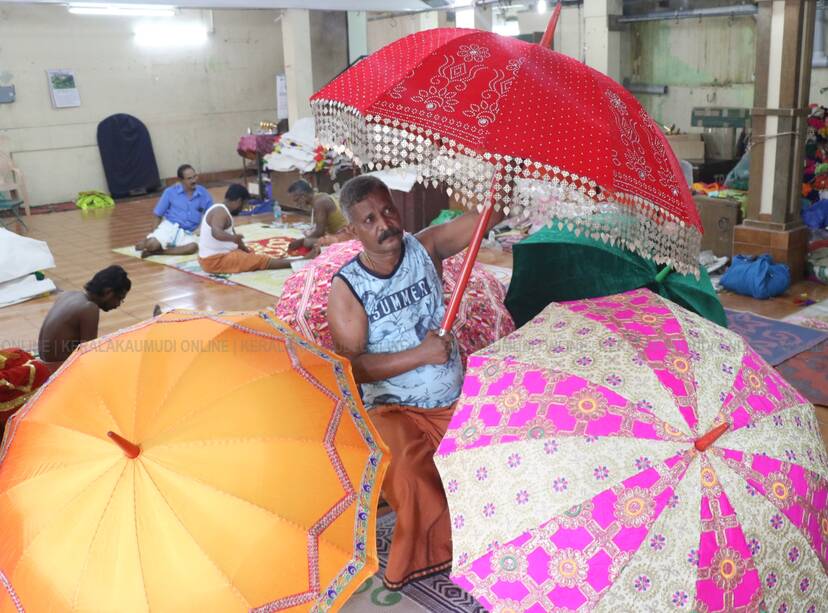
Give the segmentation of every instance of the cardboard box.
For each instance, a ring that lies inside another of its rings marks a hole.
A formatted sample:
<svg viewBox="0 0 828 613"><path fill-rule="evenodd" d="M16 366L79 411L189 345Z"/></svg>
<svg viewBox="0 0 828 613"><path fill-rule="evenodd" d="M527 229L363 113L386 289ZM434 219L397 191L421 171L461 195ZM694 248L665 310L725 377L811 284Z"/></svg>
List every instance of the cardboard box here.
<svg viewBox="0 0 828 613"><path fill-rule="evenodd" d="M733 257L733 243L734 229L739 221L740 205L738 201L728 199L712 198L705 196L693 196L701 219L704 232L701 245L701 250L711 250L717 256Z"/></svg>
<svg viewBox="0 0 828 613"><path fill-rule="evenodd" d="M680 134L678 135L667 135L666 137L678 159L693 162L703 162L705 159L705 145L701 134Z"/></svg>

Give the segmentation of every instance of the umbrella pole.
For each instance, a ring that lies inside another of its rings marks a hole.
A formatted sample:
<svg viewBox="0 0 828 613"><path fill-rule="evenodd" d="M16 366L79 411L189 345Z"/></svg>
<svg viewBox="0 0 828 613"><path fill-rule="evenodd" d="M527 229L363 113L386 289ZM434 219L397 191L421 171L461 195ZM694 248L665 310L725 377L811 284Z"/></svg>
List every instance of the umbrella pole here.
<svg viewBox="0 0 828 613"><path fill-rule="evenodd" d="M553 11L543 36L539 44L545 48L552 49L554 34L560 16L562 5L561 0L559 0L554 10Z"/></svg>
<svg viewBox="0 0 828 613"><path fill-rule="evenodd" d="M461 273L451 297L439 332L439 336L444 336L451 330L456 316L482 241L492 215L493 205L489 204L480 215L479 220L466 254Z"/></svg>
<svg viewBox="0 0 828 613"><path fill-rule="evenodd" d="M131 442L112 431L108 431L107 436L121 448L126 456L131 459L137 458L141 452L141 448L137 445Z"/></svg>

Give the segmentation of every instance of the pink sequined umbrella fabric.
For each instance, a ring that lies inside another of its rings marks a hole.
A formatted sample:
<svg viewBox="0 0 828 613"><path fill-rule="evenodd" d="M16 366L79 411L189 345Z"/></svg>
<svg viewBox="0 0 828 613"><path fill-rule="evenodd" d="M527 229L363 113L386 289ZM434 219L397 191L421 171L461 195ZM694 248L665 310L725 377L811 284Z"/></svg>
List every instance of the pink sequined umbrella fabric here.
<svg viewBox="0 0 828 613"><path fill-rule="evenodd" d="M326 313L331 282L334 276L343 265L358 255L362 249L361 242L353 240L334 244L304 268L288 277L276 309L276 315L305 337L329 349L333 349L333 343L327 321ZM500 282L481 265L475 265L453 331L458 340L463 361L470 355L515 330L514 323L504 305L505 290ZM463 253L443 261L443 277L444 293L449 294L454 288L461 269Z"/></svg>
<svg viewBox="0 0 828 613"><path fill-rule="evenodd" d="M523 328L470 357L463 393L453 419L435 457L446 490L452 518L454 555L452 579L492 611L539 613L554 611L649 612L824 611L828 596L828 460L812 406L738 336L644 289L613 296L551 305ZM708 448L700 442L710 431L720 431L724 423L728 427Z"/></svg>

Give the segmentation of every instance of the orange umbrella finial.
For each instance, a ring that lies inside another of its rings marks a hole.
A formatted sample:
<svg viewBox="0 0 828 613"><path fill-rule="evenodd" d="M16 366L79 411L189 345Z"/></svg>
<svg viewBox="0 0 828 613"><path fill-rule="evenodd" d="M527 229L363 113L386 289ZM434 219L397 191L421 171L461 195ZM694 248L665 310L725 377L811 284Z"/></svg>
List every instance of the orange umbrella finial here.
<svg viewBox="0 0 828 613"><path fill-rule="evenodd" d="M543 47L552 49L554 34L560 15L562 8L562 0L558 0L554 10L553 11L544 34L539 44Z"/></svg>
<svg viewBox="0 0 828 613"><path fill-rule="evenodd" d="M141 447L127 440L116 433L108 430L107 436L117 444L124 452L127 457L131 459L137 458L141 451Z"/></svg>
<svg viewBox="0 0 828 613"><path fill-rule="evenodd" d="M729 427L729 424L725 422L714 428L694 441L695 448L699 451L702 452L706 451L718 438L722 436Z"/></svg>

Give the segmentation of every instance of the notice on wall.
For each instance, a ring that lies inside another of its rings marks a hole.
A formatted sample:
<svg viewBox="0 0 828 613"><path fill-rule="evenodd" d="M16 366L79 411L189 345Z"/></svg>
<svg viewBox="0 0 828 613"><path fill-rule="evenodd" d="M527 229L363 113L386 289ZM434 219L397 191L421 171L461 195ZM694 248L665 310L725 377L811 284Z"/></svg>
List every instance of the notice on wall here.
<svg viewBox="0 0 828 613"><path fill-rule="evenodd" d="M276 89L277 111L277 120L288 119L288 109L287 86L286 77L283 73L276 75Z"/></svg>
<svg viewBox="0 0 828 613"><path fill-rule="evenodd" d="M52 105L55 108L60 108L79 107L81 103L79 93L76 82L74 71L62 69L47 70L47 75Z"/></svg>

